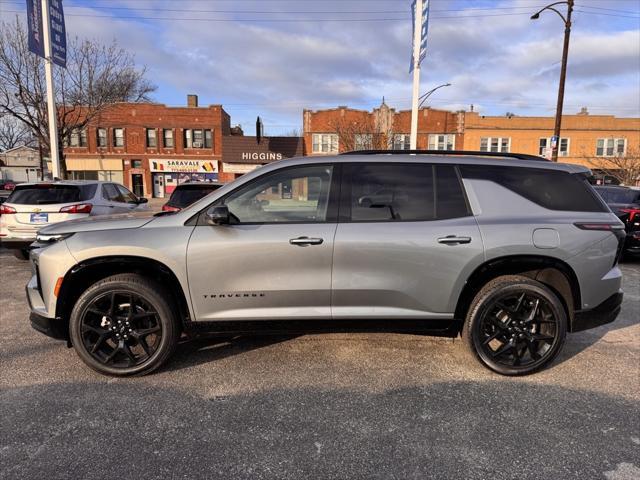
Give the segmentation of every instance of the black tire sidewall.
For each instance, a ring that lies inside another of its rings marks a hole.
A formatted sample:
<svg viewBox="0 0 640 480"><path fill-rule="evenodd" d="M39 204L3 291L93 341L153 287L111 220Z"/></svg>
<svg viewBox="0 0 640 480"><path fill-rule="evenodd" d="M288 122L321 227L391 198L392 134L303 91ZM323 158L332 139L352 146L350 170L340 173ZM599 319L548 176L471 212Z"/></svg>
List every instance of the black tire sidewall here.
<svg viewBox="0 0 640 480"><path fill-rule="evenodd" d="M530 374L544 368L553 361L563 346L566 335L568 322L565 308L556 294L546 286L536 281L523 277L515 281L506 280L488 285L480 291L474 300L468 314L463 332L467 344L481 363L498 374L514 376ZM496 298L510 292L529 292L545 299L552 310L556 320L557 335L551 348L540 361L525 367L513 367L493 361L484 351L480 345L480 320Z"/></svg>
<svg viewBox="0 0 640 480"><path fill-rule="evenodd" d="M177 341L177 323L171 305L166 299L171 297L159 287L147 279L133 275L116 275L96 283L81 294L72 311L70 318L70 337L75 350L83 362L93 369L104 374L116 376L129 376L146 374L161 366L172 353ZM84 314L91 304L97 297L114 291L134 294L142 297L156 309L162 329L162 334L159 346L148 360L137 366L124 368L106 366L93 357L85 348L81 336L81 324Z"/></svg>

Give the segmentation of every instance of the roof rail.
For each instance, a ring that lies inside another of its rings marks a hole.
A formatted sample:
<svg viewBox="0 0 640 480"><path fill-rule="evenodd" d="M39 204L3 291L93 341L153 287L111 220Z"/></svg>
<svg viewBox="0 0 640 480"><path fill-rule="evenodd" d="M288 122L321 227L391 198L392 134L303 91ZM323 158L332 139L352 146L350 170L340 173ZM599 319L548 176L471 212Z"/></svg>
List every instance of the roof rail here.
<svg viewBox="0 0 640 480"><path fill-rule="evenodd" d="M522 160L539 161L550 161L545 158L528 154L497 152L475 151L447 150L361 150L357 151L344 152L339 155L366 155L387 154L391 155L404 154L439 155L447 155L497 157L513 158Z"/></svg>

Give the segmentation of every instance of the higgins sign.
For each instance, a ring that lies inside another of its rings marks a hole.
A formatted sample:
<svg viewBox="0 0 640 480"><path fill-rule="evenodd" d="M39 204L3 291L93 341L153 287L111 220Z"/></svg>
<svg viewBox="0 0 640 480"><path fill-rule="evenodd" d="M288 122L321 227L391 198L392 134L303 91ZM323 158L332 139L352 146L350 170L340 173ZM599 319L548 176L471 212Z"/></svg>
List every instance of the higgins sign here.
<svg viewBox="0 0 640 480"><path fill-rule="evenodd" d="M181 173L217 173L218 171L217 161L213 160L194 160L160 159L151 159L149 161L152 172Z"/></svg>
<svg viewBox="0 0 640 480"><path fill-rule="evenodd" d="M282 153L270 152L243 152L241 156L242 160L267 161L272 161L281 160L283 157Z"/></svg>

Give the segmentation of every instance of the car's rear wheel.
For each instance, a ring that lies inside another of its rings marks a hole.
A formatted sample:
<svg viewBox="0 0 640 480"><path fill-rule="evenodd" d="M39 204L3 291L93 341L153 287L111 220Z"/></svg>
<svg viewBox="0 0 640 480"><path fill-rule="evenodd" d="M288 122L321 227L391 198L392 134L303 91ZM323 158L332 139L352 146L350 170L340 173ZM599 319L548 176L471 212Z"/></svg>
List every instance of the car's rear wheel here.
<svg viewBox="0 0 640 480"><path fill-rule="evenodd" d="M28 260L29 258L29 250L27 249L13 249L12 252L15 258L22 260Z"/></svg>
<svg viewBox="0 0 640 480"><path fill-rule="evenodd" d="M556 357L564 342L567 329L567 314L561 301L555 293L543 284L524 276L511 275L496 278L481 289L471 303L463 329L462 336L468 348L480 362L495 372L505 375L525 375L542 369Z"/></svg>
<svg viewBox="0 0 640 480"><path fill-rule="evenodd" d="M87 289L77 301L70 318L70 334L73 345L80 358L92 369L105 374L121 376L146 374L160 367L172 354L179 336L178 322L168 293L154 282L142 276L131 274L122 274L109 277L96 283Z"/></svg>

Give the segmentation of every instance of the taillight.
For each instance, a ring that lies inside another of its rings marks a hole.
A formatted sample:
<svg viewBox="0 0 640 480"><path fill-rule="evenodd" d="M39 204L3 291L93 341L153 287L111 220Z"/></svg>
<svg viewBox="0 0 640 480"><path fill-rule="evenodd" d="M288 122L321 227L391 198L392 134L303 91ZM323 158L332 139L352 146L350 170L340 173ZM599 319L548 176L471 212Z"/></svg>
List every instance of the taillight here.
<svg viewBox="0 0 640 480"><path fill-rule="evenodd" d="M176 212L181 210L180 208L167 205L168 204L166 204L162 206L162 211L169 212Z"/></svg>
<svg viewBox="0 0 640 480"><path fill-rule="evenodd" d="M14 214L16 213L16 209L12 207L2 204L1 206L0 204L0 214Z"/></svg>
<svg viewBox="0 0 640 480"><path fill-rule="evenodd" d="M83 204L79 204L63 207L59 211L60 213L64 213L77 214L84 213L86 214L91 213L92 208L92 204L87 203Z"/></svg>
<svg viewBox="0 0 640 480"><path fill-rule="evenodd" d="M580 229L585 230L608 231L614 232L624 230L624 225L620 223L605 223L589 222L581 223L583 222L578 222L573 224Z"/></svg>
<svg viewBox="0 0 640 480"><path fill-rule="evenodd" d="M630 214L629 215L628 222L632 222L636 216L640 217L640 209L628 208L630 209L622 209L619 211L626 213Z"/></svg>

